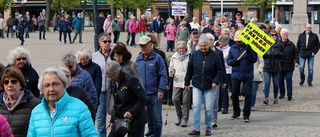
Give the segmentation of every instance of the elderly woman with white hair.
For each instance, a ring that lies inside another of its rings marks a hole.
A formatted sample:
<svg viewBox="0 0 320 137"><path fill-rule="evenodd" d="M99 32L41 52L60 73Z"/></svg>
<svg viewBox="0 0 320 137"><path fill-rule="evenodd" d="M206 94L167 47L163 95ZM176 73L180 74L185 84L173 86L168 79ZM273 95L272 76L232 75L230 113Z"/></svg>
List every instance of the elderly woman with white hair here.
<svg viewBox="0 0 320 137"><path fill-rule="evenodd" d="M193 92L192 90L193 96L193 103L194 125L194 130L188 134L191 135L200 135L200 128L201 106L202 100L204 100L205 105L205 126L206 130L205 135L207 136L211 136L211 131L212 127L211 125L213 112L214 100L214 93L216 92L218 85L222 82L224 70L218 54L214 51L210 49L210 42L208 37L204 34L199 37L199 50L194 51L189 60L185 80L185 90L190 90L190 82L192 79Z"/></svg>
<svg viewBox="0 0 320 137"><path fill-rule="evenodd" d="M115 130L115 119L131 119L130 126L131 130L128 134L128 137L139 137L143 136L144 132L145 125L147 122L147 116L145 107L147 104L147 96L145 91L138 79L132 76L132 75L121 70L120 64L115 61L110 61L112 62L107 63L105 68L107 76L113 83L117 87L113 94L115 104L114 105L114 112L107 126L108 129L111 129L109 137L124 137L127 133L120 133Z"/></svg>
<svg viewBox="0 0 320 137"><path fill-rule="evenodd" d="M299 55L298 50L293 42L288 39L289 32L290 31L286 29L282 29L280 33L281 37L280 46L281 44L284 49L284 53L285 55L282 61L281 62L281 70L279 78L279 84L280 94L279 99L283 99L287 89L287 96L288 101L291 101L292 99L292 78L293 72L295 68L293 67L298 67L299 65ZM284 82L284 80L286 80L286 84ZM285 86L285 84L286 85L286 89Z"/></svg>
<svg viewBox="0 0 320 137"><path fill-rule="evenodd" d="M102 71L99 65L92 61L92 54L90 50L86 47L81 47L81 48L76 54L76 56L79 62L78 64L82 69L88 71L86 72L90 73L92 79L96 89L97 94L97 98L99 98L101 92L102 82Z"/></svg>
<svg viewBox="0 0 320 137"><path fill-rule="evenodd" d="M90 112L85 104L80 100L70 96L66 91L66 89L68 86L68 81L65 75L59 69L55 68L47 68L40 77L38 87L44 95L40 104L35 107L32 111L30 119L28 132L27 137L46 136L50 135L53 136L63 136L67 135L72 136L94 137L98 137L97 133L92 120Z"/></svg>
<svg viewBox="0 0 320 137"><path fill-rule="evenodd" d="M14 49L9 51L9 53L7 57L9 64L9 66L14 66L20 69L26 81L26 86L24 87L32 92L32 93L35 97L39 97L40 96L40 92L38 88L37 87L39 76L35 69L34 69L31 64L30 53L31 55L30 51L25 48L21 47L18 47Z"/></svg>
<svg viewBox="0 0 320 137"><path fill-rule="evenodd" d="M188 91L184 89L184 80L186 73L190 54L187 54L187 46L185 42L184 41L180 41L176 44L178 45L177 50L177 52L173 54L170 61L169 70L169 77L173 78L173 90L172 97L173 103L176 109L177 119L176 123L174 124L179 125L182 127L186 127L189 119L190 103L191 95L191 91Z"/></svg>
<svg viewBox="0 0 320 137"><path fill-rule="evenodd" d="M206 35L209 39L210 43L210 48L217 53L221 62L223 69L223 77L222 84L218 85L217 90L218 91L214 93L214 101L213 114L212 127L215 128L217 127L218 111L221 110L222 106L222 95L223 95L222 91L224 91L221 89L225 88L226 82L226 72L225 68L224 57L223 52L215 47L214 45L216 42L214 40L214 36L210 33L206 33Z"/></svg>
<svg viewBox="0 0 320 137"><path fill-rule="evenodd" d="M62 59L62 63L70 70L71 74L71 80L70 85L77 86L79 86L85 89L86 91L90 96L96 108L97 108L98 102L98 100L96 90L92 79L90 75L87 71L82 69L77 63L76 57L73 52L70 51L65 54Z"/></svg>

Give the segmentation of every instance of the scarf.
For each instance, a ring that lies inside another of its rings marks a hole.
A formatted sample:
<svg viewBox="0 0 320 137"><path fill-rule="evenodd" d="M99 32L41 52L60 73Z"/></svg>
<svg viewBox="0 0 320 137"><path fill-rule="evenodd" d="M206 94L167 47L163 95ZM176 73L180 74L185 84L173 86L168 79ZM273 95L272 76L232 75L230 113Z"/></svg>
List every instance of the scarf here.
<svg viewBox="0 0 320 137"><path fill-rule="evenodd" d="M184 60L187 56L188 55L186 51L185 53L181 55L178 53L177 56L178 60L180 61Z"/></svg>
<svg viewBox="0 0 320 137"><path fill-rule="evenodd" d="M17 100L12 100L11 102L7 94L5 93L3 97L3 100L9 111L10 110L11 111L12 110L20 103L22 98L24 95L25 94L23 90L22 90Z"/></svg>

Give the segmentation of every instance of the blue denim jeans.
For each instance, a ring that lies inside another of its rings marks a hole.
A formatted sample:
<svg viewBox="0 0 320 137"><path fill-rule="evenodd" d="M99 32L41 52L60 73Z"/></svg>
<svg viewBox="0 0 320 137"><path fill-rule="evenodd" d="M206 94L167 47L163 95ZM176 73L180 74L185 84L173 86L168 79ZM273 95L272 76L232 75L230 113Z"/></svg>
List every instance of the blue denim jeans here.
<svg viewBox="0 0 320 137"><path fill-rule="evenodd" d="M222 85L220 83L216 89L216 90L213 95L213 109L212 122L218 123L217 122L218 117L219 105L219 101L220 93L222 89Z"/></svg>
<svg viewBox="0 0 320 137"><path fill-rule="evenodd" d="M243 116L245 117L249 117L251 113L251 108L252 90L252 80L242 80L232 79L232 93L233 111L233 116L240 116L240 112L241 110L239 104L239 98L241 83L243 88L242 90L245 97L244 107L243 110Z"/></svg>
<svg viewBox="0 0 320 137"><path fill-rule="evenodd" d="M259 87L259 82L255 81L253 81L252 84L252 93L251 106L254 107L255 105L256 99L257 91Z"/></svg>
<svg viewBox="0 0 320 137"><path fill-rule="evenodd" d="M107 118L106 111L106 103L105 105L106 99L106 92L101 92L100 94L99 101L100 103L97 110L96 117L96 126L99 137L106 137L106 116Z"/></svg>
<svg viewBox="0 0 320 137"><path fill-rule="evenodd" d="M292 79L293 71L281 71L280 74L279 79L279 83L280 95L285 96L285 84L284 80L286 80L287 95L288 97L292 97Z"/></svg>
<svg viewBox="0 0 320 137"><path fill-rule="evenodd" d="M305 59L300 57L299 60L300 68L299 66L300 72L300 76L301 82L304 82L305 80L305 76L304 71L306 60L308 60L308 78L307 80L308 84L311 84L313 80L313 72L314 60L314 56L310 56L310 57Z"/></svg>
<svg viewBox="0 0 320 137"><path fill-rule="evenodd" d="M279 86L279 76L280 72L272 72L274 73L268 72L264 72L264 80L265 84L264 89L265 98L268 99L269 97L270 89L271 77L273 81L273 88L274 94L274 98L277 98L278 94Z"/></svg>
<svg viewBox="0 0 320 137"><path fill-rule="evenodd" d="M210 130L213 128L211 127L212 119L214 102L214 93L218 91L215 90L217 90L216 88L212 88L205 90L201 90L197 88L193 87L193 106L194 124L194 130L200 131L201 112L201 108L202 100L204 100L205 118L205 126L206 130Z"/></svg>
<svg viewBox="0 0 320 137"><path fill-rule="evenodd" d="M127 36L126 41L127 47L129 45L130 37L131 37L131 33L129 32L127 32Z"/></svg>
<svg viewBox="0 0 320 137"><path fill-rule="evenodd" d="M8 26L7 31L7 37L9 37L9 34L11 30L11 37L14 37L14 31L13 26Z"/></svg>
<svg viewBox="0 0 320 137"><path fill-rule="evenodd" d="M162 135L162 100L158 100L158 95L157 93L153 93L155 94L147 95L148 104L147 102L147 110L148 124L148 128L149 132L152 132L154 137L161 137Z"/></svg>

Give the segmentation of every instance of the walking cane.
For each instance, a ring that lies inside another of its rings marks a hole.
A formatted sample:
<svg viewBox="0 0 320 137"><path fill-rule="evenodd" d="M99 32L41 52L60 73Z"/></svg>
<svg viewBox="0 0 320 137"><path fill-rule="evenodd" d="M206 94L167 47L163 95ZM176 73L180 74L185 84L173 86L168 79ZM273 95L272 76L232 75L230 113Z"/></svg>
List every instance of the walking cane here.
<svg viewBox="0 0 320 137"><path fill-rule="evenodd" d="M167 92L168 92L167 97L167 101L166 112L166 116L165 125L167 125L168 111L169 104L170 100L169 102L170 98L170 92L172 80L174 78L170 77L169 78L169 88ZM169 72L172 73L172 71Z"/></svg>

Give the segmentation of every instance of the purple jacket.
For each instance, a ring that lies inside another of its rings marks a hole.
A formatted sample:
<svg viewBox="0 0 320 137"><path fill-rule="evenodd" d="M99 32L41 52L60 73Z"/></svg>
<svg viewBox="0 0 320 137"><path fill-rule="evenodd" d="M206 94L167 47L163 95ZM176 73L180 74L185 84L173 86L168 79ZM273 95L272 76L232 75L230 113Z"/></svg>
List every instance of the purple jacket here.
<svg viewBox="0 0 320 137"><path fill-rule="evenodd" d="M2 115L0 115L0 137L13 137L12 132L11 134L11 129L8 123L6 118Z"/></svg>

